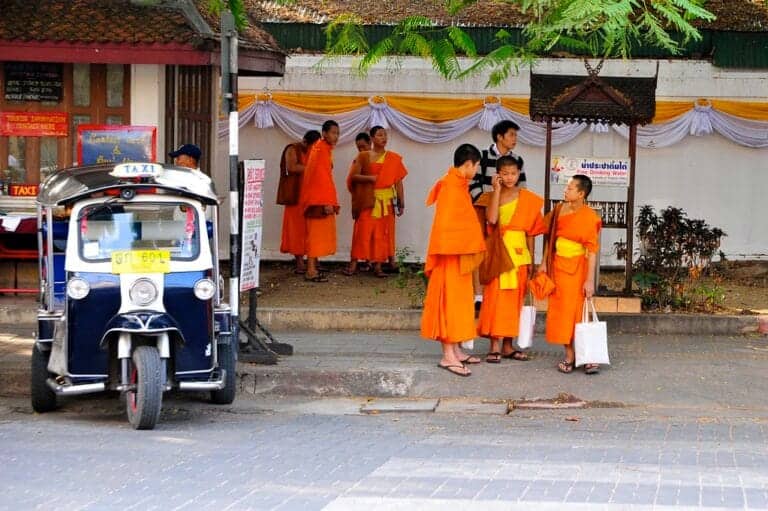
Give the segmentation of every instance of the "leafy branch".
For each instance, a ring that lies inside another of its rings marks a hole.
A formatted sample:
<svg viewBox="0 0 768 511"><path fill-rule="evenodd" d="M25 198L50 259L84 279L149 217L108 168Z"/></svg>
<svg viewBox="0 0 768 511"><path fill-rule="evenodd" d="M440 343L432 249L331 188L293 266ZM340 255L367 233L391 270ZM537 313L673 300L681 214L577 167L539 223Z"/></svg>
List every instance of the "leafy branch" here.
<svg viewBox="0 0 768 511"><path fill-rule="evenodd" d="M389 35L370 46L362 28L362 19L349 15L337 17L326 29L326 54L320 66L337 57L350 55L361 57L356 68L362 75L384 59L412 55L430 60L434 69L446 79L459 79L488 72L488 86L498 86L522 65L530 64L536 57L559 48L600 58L629 58L640 45L655 46L673 55L679 54L683 45L701 39L701 35L691 22L695 20L713 21L716 17L702 6L705 0L497 0L501 3L514 4L529 20L523 31L523 42L512 41L509 31L501 30L496 34L493 49L486 55L478 55L475 43L469 33L455 23L447 27L438 26L426 16L408 16L398 23ZM475 3L479 0L445 0L444 4L449 15L454 17ZM468 65L459 59L468 56Z"/></svg>

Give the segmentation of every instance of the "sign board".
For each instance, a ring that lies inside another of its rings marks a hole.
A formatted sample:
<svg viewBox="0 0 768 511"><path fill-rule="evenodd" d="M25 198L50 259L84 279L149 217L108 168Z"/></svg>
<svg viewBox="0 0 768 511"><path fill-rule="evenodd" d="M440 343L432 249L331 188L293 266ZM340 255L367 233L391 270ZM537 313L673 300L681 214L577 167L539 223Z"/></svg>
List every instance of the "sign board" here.
<svg viewBox="0 0 768 511"><path fill-rule="evenodd" d="M79 125L77 129L77 142L78 164L83 165L107 163L146 162L154 162L156 158L156 146L157 128L153 126L104 125Z"/></svg>
<svg viewBox="0 0 768 511"><path fill-rule="evenodd" d="M263 186L265 174L265 160L259 159L257 160L244 160L243 164L244 170L244 177L242 219L242 248L241 252L242 256L240 268L240 292L258 288L259 284L259 268L262 234L263 206Z"/></svg>
<svg viewBox="0 0 768 511"><path fill-rule="evenodd" d="M584 157L553 156L551 162L550 183L564 185L573 175L580 174L586 175L591 179L594 186L619 187L629 187L629 176L630 162L629 158L606 158Z"/></svg>
<svg viewBox="0 0 768 511"><path fill-rule="evenodd" d="M68 115L64 112L0 112L0 136L35 136L42 137L47 136L56 137L68 135Z"/></svg>
<svg viewBox="0 0 768 511"><path fill-rule="evenodd" d="M8 184L8 195L18 197L37 197L39 189L39 185L35 184Z"/></svg>
<svg viewBox="0 0 768 511"><path fill-rule="evenodd" d="M62 64L23 62L5 62L4 67L5 84L4 91L4 97L6 101L35 101L60 102L63 96L63 68Z"/></svg>

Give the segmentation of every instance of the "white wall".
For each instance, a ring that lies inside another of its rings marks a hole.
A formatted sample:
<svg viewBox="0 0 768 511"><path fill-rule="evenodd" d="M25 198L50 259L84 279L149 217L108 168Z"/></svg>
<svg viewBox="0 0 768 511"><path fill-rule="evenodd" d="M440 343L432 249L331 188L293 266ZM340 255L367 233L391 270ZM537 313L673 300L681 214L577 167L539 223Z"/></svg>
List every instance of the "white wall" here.
<svg viewBox="0 0 768 511"><path fill-rule="evenodd" d="M165 94L165 84L164 65L134 64L131 68L131 124L141 126L157 126L157 161L164 161L165 146L164 131L165 114L164 110Z"/></svg>
<svg viewBox="0 0 768 511"><path fill-rule="evenodd" d="M690 137L680 144L664 149L638 149L636 187L636 205L650 204L658 209L671 205L683 208L691 218L700 218L727 232L722 248L729 258L755 258L768 256L768 150L743 148L716 134L704 137ZM367 79L356 79L346 60L319 76L313 67L317 57L291 57L288 62L285 78L241 79L240 90L258 90L320 92L332 94L370 94L421 93L483 97L489 94L527 96L529 75L525 71L499 89L486 90L484 77L450 84L434 75L428 64L416 59L405 59L399 72L383 68L373 71ZM433 182L443 174L451 162L453 151L460 143L469 142L485 149L491 142L489 133L475 129L459 139L446 144L417 144L390 130L389 148L402 154L410 173L406 181L406 212L398 223L398 246L410 248L417 257L424 257L433 212L424 206L424 199ZM664 61L659 64L658 99L695 99L699 97L767 100L755 94L768 90L768 72L721 71L706 62ZM266 159L268 172L265 187L263 255L269 259L286 257L279 253L282 208L274 204L279 160L282 148L292 141L278 129L259 129L249 125L240 131L240 154L242 159L256 157ZM603 134L586 131L570 142L553 148L553 153L574 156L620 157L628 154L627 140L612 131ZM338 250L334 260L347 260L351 241L352 223L344 180L355 150L351 143L336 148L334 176L343 211L338 218ZM517 149L523 156L530 189L543 195L544 179L544 148L521 145ZM652 75L656 69L656 61L606 62L603 75ZM538 72L583 74L583 64L572 60L547 60L540 63ZM623 230L606 230L603 235L602 264L618 264L612 254L612 242L624 237ZM622 190L597 188L593 193L594 200L625 200ZM226 140L219 142L219 165L226 165ZM220 193L228 187L227 182L217 182ZM552 197L561 192L554 186Z"/></svg>

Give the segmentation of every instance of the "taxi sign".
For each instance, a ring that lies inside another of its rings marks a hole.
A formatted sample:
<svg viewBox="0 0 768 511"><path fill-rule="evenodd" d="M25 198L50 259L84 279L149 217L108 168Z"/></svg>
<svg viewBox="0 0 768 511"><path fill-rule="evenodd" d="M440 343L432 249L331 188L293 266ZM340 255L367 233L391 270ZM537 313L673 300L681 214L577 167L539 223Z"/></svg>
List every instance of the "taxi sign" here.
<svg viewBox="0 0 768 511"><path fill-rule="evenodd" d="M131 273L170 273L170 251L164 250L123 250L121 251L115 251L111 254L112 274Z"/></svg>
<svg viewBox="0 0 768 511"><path fill-rule="evenodd" d="M155 163L125 163L116 165L110 173L111 176L118 178L154 178L160 176L163 172L163 166Z"/></svg>

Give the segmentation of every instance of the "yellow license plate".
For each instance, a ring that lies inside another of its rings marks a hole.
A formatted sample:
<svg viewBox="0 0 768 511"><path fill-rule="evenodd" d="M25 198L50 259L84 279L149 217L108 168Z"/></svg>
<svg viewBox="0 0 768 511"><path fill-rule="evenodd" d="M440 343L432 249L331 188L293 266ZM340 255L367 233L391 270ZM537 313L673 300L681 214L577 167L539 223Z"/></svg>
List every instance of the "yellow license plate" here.
<svg viewBox="0 0 768 511"><path fill-rule="evenodd" d="M168 273L170 270L170 251L164 250L126 250L126 251L114 251L111 256L112 270L112 274L131 273Z"/></svg>

